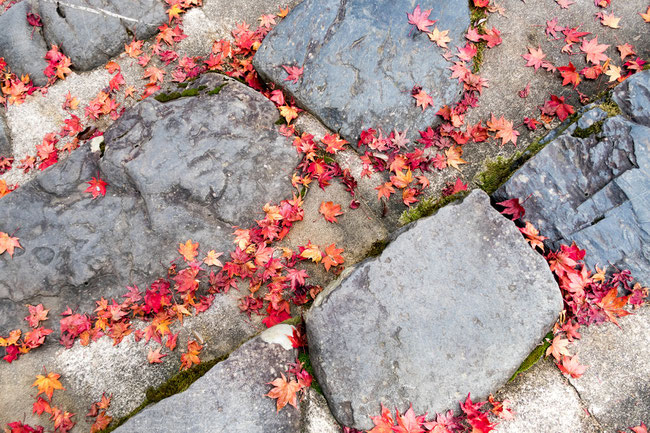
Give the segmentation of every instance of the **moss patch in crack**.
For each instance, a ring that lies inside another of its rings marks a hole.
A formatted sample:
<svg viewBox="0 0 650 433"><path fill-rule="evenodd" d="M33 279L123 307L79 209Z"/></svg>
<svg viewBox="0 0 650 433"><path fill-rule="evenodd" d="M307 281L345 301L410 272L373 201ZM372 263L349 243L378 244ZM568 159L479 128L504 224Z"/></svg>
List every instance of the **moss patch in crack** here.
<svg viewBox="0 0 650 433"><path fill-rule="evenodd" d="M549 332L544 338L543 342L535 348L523 362L517 370L509 380L510 381L514 380L518 375L528 370L540 360L544 355L548 347L551 345L551 341L553 337L553 333Z"/></svg>
<svg viewBox="0 0 650 433"><path fill-rule="evenodd" d="M312 379L311 388L315 391L322 395L323 393L321 388L315 376L313 367L310 360L309 353L306 351L301 351L298 356L298 360L303 364L303 368L311 375Z"/></svg>
<svg viewBox="0 0 650 433"><path fill-rule="evenodd" d="M215 95L219 93L226 85L226 83L224 83L207 92L208 95Z"/></svg>
<svg viewBox="0 0 650 433"><path fill-rule="evenodd" d="M380 255L382 253L389 243L387 240L378 240L373 243L370 247L365 257L368 258L376 257Z"/></svg>
<svg viewBox="0 0 650 433"><path fill-rule="evenodd" d="M572 134L573 137L581 138L585 138L602 133L602 127L604 122L602 120L594 123L586 129L577 128Z"/></svg>
<svg viewBox="0 0 650 433"><path fill-rule="evenodd" d="M155 96L153 98L159 102L164 103L180 98L182 96L181 93L177 92L172 92L168 93L160 93Z"/></svg>
<svg viewBox="0 0 650 433"><path fill-rule="evenodd" d="M405 225L415 221L421 218L429 216L433 214L443 207L451 203L461 199L468 195L468 191L463 191L452 195L436 199L432 198L428 198L423 200L416 206L403 212L399 220L400 225Z"/></svg>
<svg viewBox="0 0 650 433"><path fill-rule="evenodd" d="M479 33L485 34L485 21L487 18L486 8L480 8L475 6L473 0L468 0L468 6L469 4L471 28L472 27L476 28ZM477 52L473 59L473 64L472 71L475 75L479 72L484 60L484 53L487 47L487 43L485 41L481 41L473 44L477 47Z"/></svg>

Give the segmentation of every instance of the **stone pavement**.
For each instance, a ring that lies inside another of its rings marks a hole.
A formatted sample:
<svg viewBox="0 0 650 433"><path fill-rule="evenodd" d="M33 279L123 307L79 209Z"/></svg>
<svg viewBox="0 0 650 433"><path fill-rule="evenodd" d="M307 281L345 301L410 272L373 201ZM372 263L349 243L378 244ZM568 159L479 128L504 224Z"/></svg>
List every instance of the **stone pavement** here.
<svg viewBox="0 0 650 433"><path fill-rule="evenodd" d="M218 363L186 390L141 410L116 431L276 431L337 432L344 426L368 428L381 403L404 412L411 402L417 413L451 410L470 391L475 401L491 393L511 401L515 420L500 422L495 431L616 432L650 420L650 399L647 363L650 331L647 306L620 320L622 330L610 323L585 329L572 346L588 369L581 379L566 379L547 358L505 384L528 354L552 327L562 308L560 293L544 260L530 248L512 223L490 207L488 197L479 190L404 229L397 222L404 207L399 200L378 201L376 186L391 180L389 171L362 177L363 163L355 144L362 129L405 130L410 138L440 120L435 111L457 99L463 86L449 75L444 53L406 21L415 1L360 2L304 0L266 37L253 61L260 74L305 109L295 127L320 139L336 131L353 144L332 158L359 181L354 198L339 182L321 190L314 181L304 197L304 216L278 245L296 250L308 243L343 248L347 270L340 278L315 263L300 263L310 276L309 284L330 285L310 309L292 307L293 316L305 313L311 362L324 396L307 387L296 405L276 412L268 384L293 365L300 351L292 346L293 326L279 324L261 334L261 316L241 314L240 301L247 288L216 294L203 312L173 324L181 345L196 339L204 346L201 361ZM124 98L122 118L90 123L105 132L102 146L85 146L39 175L12 170L0 178L22 186L0 201L0 231L19 235L23 249L0 256L0 336L21 325L26 303L46 305L56 332L44 345L10 363L0 362L0 426L19 419L33 425L47 422L31 412L30 386L43 368L60 373L66 390L55 397L66 410L76 413L74 432L87 431L92 421L82 416L103 393L114 395L109 413L117 420L140 406L151 390L173 378L182 362L178 349L158 364L147 364L146 353L153 346L129 333L118 345L105 336L85 347L76 341L69 350L58 344L58 315L69 305L80 312L92 311L100 297L120 299L128 284L150 285L178 257L177 244L188 239L226 253L234 249L232 231L264 218L263 205L292 197L289 181L300 158L278 126L278 111L261 93L219 74L206 74L185 86L199 94L165 102ZM587 248L589 265L609 263L628 268L647 285L648 86L649 72L641 72L618 86L610 100L599 100L556 130L547 146L515 173L491 200L532 196L525 204L527 215L555 245L575 241ZM47 97L36 94L0 115L0 152L22 158L50 131L59 130L68 113L60 108L68 92L89 101L111 78L101 64L115 60L128 83L139 81L143 71L134 59L119 53L137 30L138 39L152 36L157 26L168 22L162 1L108 2L103 13L81 14L86 1L57 9L48 1L23 0L0 16L10 29L0 37L0 52L14 68L42 81L42 57L52 43L60 43L77 68L71 76L49 87ZM551 92L578 106L577 94L550 73L525 67L521 54L539 43L555 64L562 65L561 43L544 38L545 21L558 14L562 25L583 27L611 46L606 54L615 59L614 44L633 40L638 54L647 58L650 42L639 14L647 5L641 1L613 2L610 10L625 17L621 29L604 28L591 17L599 9L590 1L578 2L564 12L555 2L506 0L504 13L490 13L486 26L500 28L503 43L484 52L480 73L489 83L467 121L485 120L492 113L514 119L535 115ZM180 56L204 55L239 22L278 11L279 2L207 0L183 16L187 37L176 46ZM469 182L495 156L511 157L516 148L469 142L464 158L473 163L458 170L425 172L435 192L458 176ZM449 48L462 47L472 11L462 2L428 1L421 4L451 37ZM109 182L109 193L95 201L83 190L94 175ZM343 205L337 224L326 222L318 210L325 200ZM434 97L434 106L422 111L411 96L418 85ZM34 30L20 18L29 10L41 13L44 26ZM282 64L305 67L297 83L288 82ZM593 98L608 86L601 79L579 89ZM545 132L527 133L521 126L518 147L524 148ZM71 33L62 29L89 18L88 27ZM134 332L145 332L146 323L133 321ZM527 99L516 93L532 82ZM572 61L582 69L584 56L572 56ZM118 12L139 22L115 19ZM162 91L178 90L173 83Z"/></svg>

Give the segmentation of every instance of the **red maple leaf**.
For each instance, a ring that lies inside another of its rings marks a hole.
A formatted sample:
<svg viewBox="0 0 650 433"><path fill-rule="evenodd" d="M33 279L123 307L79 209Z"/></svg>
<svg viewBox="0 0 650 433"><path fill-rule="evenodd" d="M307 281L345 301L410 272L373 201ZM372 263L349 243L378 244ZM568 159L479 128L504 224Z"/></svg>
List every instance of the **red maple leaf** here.
<svg viewBox="0 0 650 433"><path fill-rule="evenodd" d="M606 61L609 57L603 53L610 45L602 44L598 44L598 37L596 36L590 41L583 40L580 50L586 53L586 57L588 62L595 64L600 64L601 61Z"/></svg>
<svg viewBox="0 0 650 433"><path fill-rule="evenodd" d="M290 81L294 84L298 84L297 83L299 79L302 75L304 71L304 67L297 68L299 67L295 66L288 66L282 65L282 66L285 70L287 72L288 76L284 81Z"/></svg>
<svg viewBox="0 0 650 433"><path fill-rule="evenodd" d="M101 195L101 196L105 196L106 192L106 187L108 184L100 178L92 177L92 180L87 182L90 186L83 192L91 193L94 199Z"/></svg>
<svg viewBox="0 0 650 433"><path fill-rule="evenodd" d="M547 56L542 51L540 46L536 49L528 47L529 53L521 56L528 61L527 62L526 67L534 67L536 71L538 68L543 66L544 61L542 60Z"/></svg>
<svg viewBox="0 0 650 433"><path fill-rule="evenodd" d="M343 263L344 263L344 258L340 255L345 249L337 249L334 243L325 249L325 254L323 257L322 262L328 272L331 267L335 267Z"/></svg>
<svg viewBox="0 0 650 433"><path fill-rule="evenodd" d="M412 97L416 99L416 106L422 107L423 112L429 105L433 105L433 100L431 96L427 94L424 90L423 90L417 86L413 88Z"/></svg>
<svg viewBox="0 0 650 433"><path fill-rule="evenodd" d="M585 371L588 366L581 365L578 360L578 355L572 357L564 356L562 358L562 362L557 364L558 367L564 374L573 378L580 378Z"/></svg>
<svg viewBox="0 0 650 433"><path fill-rule="evenodd" d="M0 254L2 254L6 251L12 258L13 256L15 248L23 248L19 242L19 238L10 236L6 233L0 231Z"/></svg>
<svg viewBox="0 0 650 433"><path fill-rule="evenodd" d="M381 407L381 416L370 416L371 419L376 426L367 433L392 433L393 431L394 422L392 416L391 411L380 403Z"/></svg>
<svg viewBox="0 0 650 433"><path fill-rule="evenodd" d="M568 84L573 84L575 88L581 82L581 78L574 65L570 61L569 64L566 66L559 67L557 68L561 75L563 79L563 86L566 86Z"/></svg>
<svg viewBox="0 0 650 433"><path fill-rule="evenodd" d="M396 418L397 426L393 427L393 432L398 433L423 433L426 431L421 427L425 421L425 416L415 416L415 413L411 404L408 410L407 410L402 417L397 410L396 414Z"/></svg>
<svg viewBox="0 0 650 433"><path fill-rule="evenodd" d="M517 220L525 215L525 209L521 205L518 198L515 198L496 203L505 208L499 213L506 215L511 215L513 220Z"/></svg>
<svg viewBox="0 0 650 433"><path fill-rule="evenodd" d="M411 13L407 13L408 22L413 25L414 25L421 31L426 32L430 32L429 27L437 22L437 20L430 21L429 16L431 12L431 9L423 11L422 12L419 5L418 4L411 15Z"/></svg>

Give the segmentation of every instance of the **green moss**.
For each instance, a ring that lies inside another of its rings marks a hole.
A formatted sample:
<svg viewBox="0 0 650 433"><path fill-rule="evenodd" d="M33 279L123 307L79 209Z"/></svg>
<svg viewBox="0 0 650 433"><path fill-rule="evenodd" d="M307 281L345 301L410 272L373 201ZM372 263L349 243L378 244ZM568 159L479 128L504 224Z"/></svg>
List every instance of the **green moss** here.
<svg viewBox="0 0 650 433"><path fill-rule="evenodd" d="M189 84L189 82L182 82L184 83L179 83L176 85L180 88L186 88Z"/></svg>
<svg viewBox="0 0 650 433"><path fill-rule="evenodd" d="M596 122L587 128L583 129L577 128L572 134L573 137L581 138L585 138L602 133L602 126L604 122L602 120L597 122Z"/></svg>
<svg viewBox="0 0 650 433"><path fill-rule="evenodd" d="M181 95L183 97L189 97L196 96L200 93L200 89L196 88L190 88L192 89L187 89L182 92Z"/></svg>
<svg viewBox="0 0 650 433"><path fill-rule="evenodd" d="M187 370L182 371L173 376L162 384L155 388L149 388L146 392L146 398L138 407L125 416L115 421L106 429L101 431L101 433L107 433L111 432L149 405L160 401L175 394L185 391L190 385L201 377L206 373L215 365L229 356L225 356L213 360L201 363Z"/></svg>
<svg viewBox="0 0 650 433"><path fill-rule="evenodd" d="M315 391L322 395L322 390L315 376L308 352L300 352L298 356L299 361L303 363L303 367L312 377L311 388Z"/></svg>
<svg viewBox="0 0 650 433"><path fill-rule="evenodd" d="M535 348L523 362L517 370L510 379L510 381L514 380L518 375L528 370L540 360L544 355L547 349L551 344L551 340L553 337L553 333L549 332L545 337L542 343Z"/></svg>
<svg viewBox="0 0 650 433"><path fill-rule="evenodd" d="M379 240L374 242L371 246L369 250L366 254L366 258L371 257L376 257L380 255L387 246L389 242L386 240Z"/></svg>
<svg viewBox="0 0 650 433"><path fill-rule="evenodd" d="M508 158L498 157L495 159L486 161L486 169L477 176L477 182L479 187L489 195L493 194L497 189L507 181L516 169L513 166L513 158Z"/></svg>
<svg viewBox="0 0 650 433"><path fill-rule="evenodd" d="M223 84L218 86L217 86L212 90L206 93L209 95L215 95L219 93L222 89L222 88L226 86L226 83Z"/></svg>
<svg viewBox="0 0 650 433"><path fill-rule="evenodd" d="M611 94L608 94L608 97L604 98L602 102L597 106L608 114L608 117L613 117L622 114L620 107L615 103L611 97Z"/></svg>
<svg viewBox="0 0 650 433"><path fill-rule="evenodd" d="M154 95L154 99L162 103L168 102L179 98L182 96L181 93L177 92L172 92L170 93L160 93L155 96Z"/></svg>
<svg viewBox="0 0 650 433"><path fill-rule="evenodd" d="M485 20L487 16L486 8L479 8L475 6L473 0L468 0L469 5L471 26L482 32L480 33L485 33ZM472 71L475 75L479 72L484 60L484 53L487 47L487 43L484 41L473 44L477 47L477 53L474 57Z"/></svg>
<svg viewBox="0 0 650 433"><path fill-rule="evenodd" d="M403 212L399 220L400 225L405 225L415 221L421 218L429 216L433 214L443 207L449 204L465 197L468 193L466 190L455 194L437 199L429 198L423 200L416 206Z"/></svg>

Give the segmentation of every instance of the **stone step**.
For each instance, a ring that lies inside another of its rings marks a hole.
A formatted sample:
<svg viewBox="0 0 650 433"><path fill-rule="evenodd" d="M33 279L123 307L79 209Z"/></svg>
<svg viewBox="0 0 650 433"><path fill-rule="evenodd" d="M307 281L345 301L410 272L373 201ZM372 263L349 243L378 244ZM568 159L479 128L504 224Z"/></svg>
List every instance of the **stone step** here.
<svg viewBox="0 0 650 433"><path fill-rule="evenodd" d="M114 431L118 433L166 433L170 432L205 433L217 432L248 433L252 432L267 433L339 433L340 428L331 416L323 397L311 389L306 390L307 397L297 401L297 409L288 405L277 413L275 400L265 396L273 387L268 383L283 375L290 364L296 361L297 353L288 337L292 335L294 327L281 324L267 330L232 353L227 360L220 362L182 393L174 395L140 412Z"/></svg>

